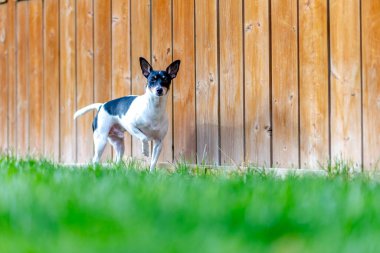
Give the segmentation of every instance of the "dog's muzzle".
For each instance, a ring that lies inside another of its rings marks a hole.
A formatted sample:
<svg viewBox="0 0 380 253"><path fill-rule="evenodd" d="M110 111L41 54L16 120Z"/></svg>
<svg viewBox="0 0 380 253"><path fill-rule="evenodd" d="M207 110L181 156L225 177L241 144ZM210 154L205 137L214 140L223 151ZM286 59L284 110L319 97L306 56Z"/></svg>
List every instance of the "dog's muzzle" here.
<svg viewBox="0 0 380 253"><path fill-rule="evenodd" d="M157 96L161 96L165 95L165 89L162 87L157 87L155 90L155 92Z"/></svg>
<svg viewBox="0 0 380 253"><path fill-rule="evenodd" d="M156 89L156 92L158 96L162 96L164 91L163 88L160 87Z"/></svg>

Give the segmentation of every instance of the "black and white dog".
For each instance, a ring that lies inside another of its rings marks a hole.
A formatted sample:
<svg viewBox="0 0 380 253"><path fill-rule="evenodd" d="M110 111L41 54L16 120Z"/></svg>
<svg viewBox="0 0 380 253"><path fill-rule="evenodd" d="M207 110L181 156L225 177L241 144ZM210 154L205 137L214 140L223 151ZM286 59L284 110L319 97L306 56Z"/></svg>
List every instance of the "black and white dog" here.
<svg viewBox="0 0 380 253"><path fill-rule="evenodd" d="M179 69L180 61L176 60L167 67L166 71L154 71L151 65L144 58L140 57L140 64L143 75L147 78L147 82L145 94L138 96L128 96L109 101L103 104L97 103L89 105L77 111L74 115L74 119L82 115L91 110L98 110L92 124L95 149L95 153L93 159L94 164L98 162L103 152L108 140L113 147L116 153L116 162L121 161L124 151L124 132L127 131L133 136L137 137L142 143L142 152L145 156L149 156L149 145L148 141L154 141L150 170L154 170L162 148L162 142L168 130L168 119L166 113L167 95L170 88L171 80L175 78Z"/></svg>

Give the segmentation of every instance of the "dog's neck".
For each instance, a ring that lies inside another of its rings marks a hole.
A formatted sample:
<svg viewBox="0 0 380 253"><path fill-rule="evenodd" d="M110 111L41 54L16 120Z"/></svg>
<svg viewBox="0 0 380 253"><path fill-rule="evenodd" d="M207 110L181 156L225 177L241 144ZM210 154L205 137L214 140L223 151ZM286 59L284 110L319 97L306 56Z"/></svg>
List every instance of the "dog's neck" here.
<svg viewBox="0 0 380 253"><path fill-rule="evenodd" d="M149 108L151 108L151 110L156 112L159 113L165 113L166 106L167 102L167 97L168 95L161 96L157 96L151 93L151 92L147 87L144 95L146 98L148 102Z"/></svg>

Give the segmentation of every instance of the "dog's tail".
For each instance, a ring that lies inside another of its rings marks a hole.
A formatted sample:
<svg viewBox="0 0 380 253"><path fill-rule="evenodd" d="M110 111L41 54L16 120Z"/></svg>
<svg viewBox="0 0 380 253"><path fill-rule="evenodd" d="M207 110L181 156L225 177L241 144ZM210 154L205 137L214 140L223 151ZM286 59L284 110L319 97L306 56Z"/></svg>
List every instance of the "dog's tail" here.
<svg viewBox="0 0 380 253"><path fill-rule="evenodd" d="M76 111L74 115L74 120L78 117L86 113L91 110L99 110L100 106L104 105L101 103L95 103L93 104L92 104L80 109L81 110Z"/></svg>

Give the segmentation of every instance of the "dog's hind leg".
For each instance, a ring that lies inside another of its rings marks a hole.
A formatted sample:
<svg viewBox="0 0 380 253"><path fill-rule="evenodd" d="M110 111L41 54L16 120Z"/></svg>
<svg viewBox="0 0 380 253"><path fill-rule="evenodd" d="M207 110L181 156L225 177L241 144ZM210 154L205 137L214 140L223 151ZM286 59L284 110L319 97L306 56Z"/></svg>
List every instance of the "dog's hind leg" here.
<svg viewBox="0 0 380 253"><path fill-rule="evenodd" d="M118 136L112 135L111 134L108 138L108 140L113 147L116 153L116 156L114 161L117 163L119 163L122 159L124 152L125 148L124 143L124 138Z"/></svg>
<svg viewBox="0 0 380 253"><path fill-rule="evenodd" d="M93 159L93 163L98 163L104 150L107 143L107 135L103 133L98 133L100 132L95 131L94 136L94 151L95 151Z"/></svg>

